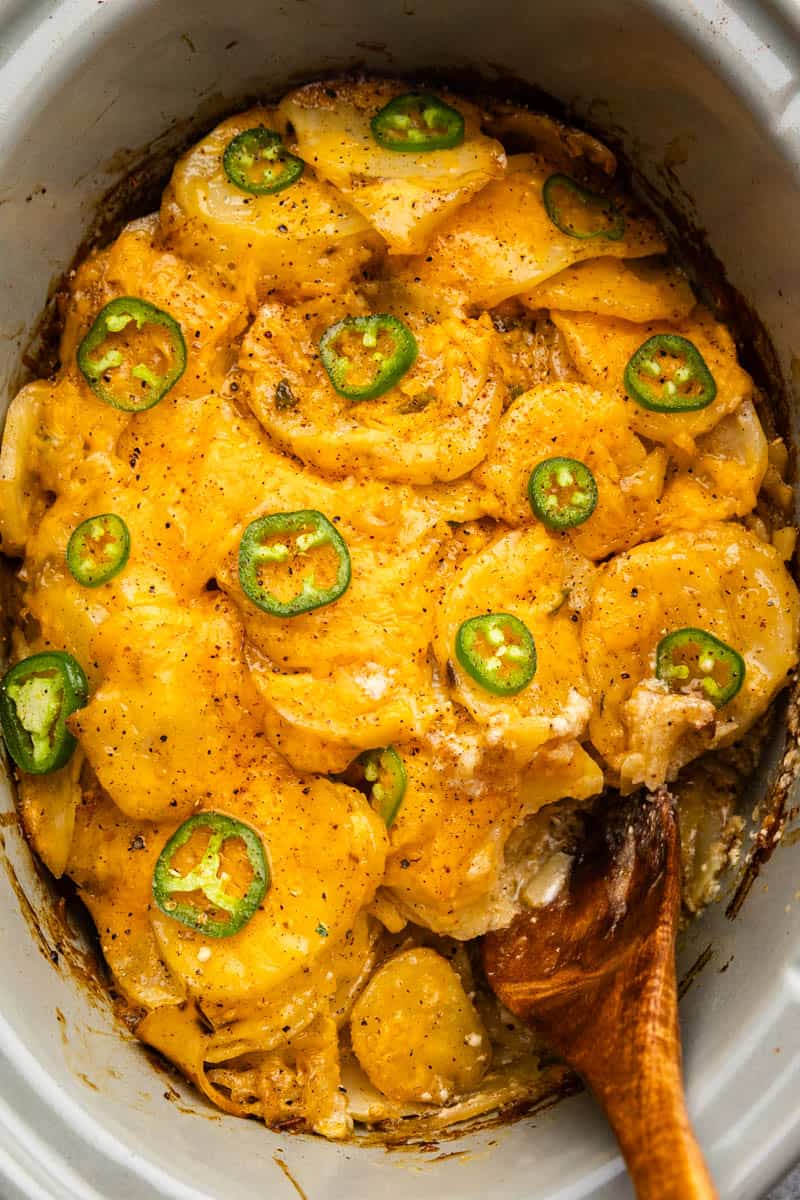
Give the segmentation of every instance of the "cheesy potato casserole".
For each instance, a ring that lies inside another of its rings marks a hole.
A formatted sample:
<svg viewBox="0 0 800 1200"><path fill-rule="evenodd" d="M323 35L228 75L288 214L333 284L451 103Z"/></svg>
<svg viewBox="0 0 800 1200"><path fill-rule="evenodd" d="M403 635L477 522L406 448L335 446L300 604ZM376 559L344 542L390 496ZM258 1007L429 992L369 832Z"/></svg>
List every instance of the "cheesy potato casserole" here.
<svg viewBox="0 0 800 1200"><path fill-rule="evenodd" d="M358 1123L388 1127L414 1117L433 1129L536 1096L557 1068L534 1036L499 1007L483 980L472 939L507 924L521 907L557 903L567 884L582 813L606 790L673 789L682 815L686 912L706 904L738 847L743 745L796 665L800 601L785 563L794 550L784 448L725 327L695 295L656 224L617 180L614 155L591 136L517 106L478 104L396 81L346 81L309 85L222 122L177 162L158 213L132 223L73 272L65 299L59 373L25 385L10 405L0 459L0 532L14 569L10 667L0 685L0 715L27 836L52 875L71 879L94 920L111 977L139 1037L173 1062L222 1110L341 1139Z"/></svg>

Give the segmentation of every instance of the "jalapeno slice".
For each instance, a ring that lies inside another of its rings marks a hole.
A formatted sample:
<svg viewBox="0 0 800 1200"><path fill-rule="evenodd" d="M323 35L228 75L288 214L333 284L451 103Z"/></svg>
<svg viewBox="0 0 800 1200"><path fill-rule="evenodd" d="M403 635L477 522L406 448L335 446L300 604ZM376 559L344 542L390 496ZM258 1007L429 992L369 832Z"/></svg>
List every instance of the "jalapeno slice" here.
<svg viewBox="0 0 800 1200"><path fill-rule="evenodd" d="M644 342L629 360L624 373L624 386L629 396L642 407L657 412L685 412L703 409L712 403L716 396L717 389L715 380L698 348L688 339L673 333L663 333L652 336Z"/></svg>
<svg viewBox="0 0 800 1200"><path fill-rule="evenodd" d="M227 145L223 154L223 167L228 180L239 190L255 195L274 194L294 184L303 175L304 161L288 152L279 133L261 125L239 133Z"/></svg>
<svg viewBox="0 0 800 1200"><path fill-rule="evenodd" d="M152 892L155 903L165 915L209 937L224 938L239 932L250 920L261 903L270 885L270 872L261 838L249 825L216 811L196 813L180 826L166 843L155 865L152 882Z"/></svg>
<svg viewBox="0 0 800 1200"><path fill-rule="evenodd" d="M181 377L186 367L186 346L180 326L169 313L137 297L120 297L110 302L100 311L77 350L77 364L82 374L95 394L106 403L127 412L140 412L151 408L160 401Z"/></svg>
<svg viewBox="0 0 800 1200"><path fill-rule="evenodd" d="M609 198L589 190L567 175L557 173L548 177L543 186L543 201L548 216L554 225L565 235L581 240L603 239L612 241L622 239L625 227L625 216Z"/></svg>
<svg viewBox="0 0 800 1200"><path fill-rule="evenodd" d="M706 630L688 627L670 633L659 642L656 651L656 677L669 685L671 691L682 692L698 682L703 692L716 708L724 707L739 691L745 678L745 664L741 654Z"/></svg>
<svg viewBox="0 0 800 1200"><path fill-rule="evenodd" d="M76 740L66 726L67 717L87 703L88 685L83 669L72 656L62 651L45 651L26 658L11 668L0 682L0 723L7 750L14 762L24 771L31 774L45 774L64 766L75 750Z"/></svg>
<svg viewBox="0 0 800 1200"><path fill-rule="evenodd" d="M389 314L347 317L331 326L324 333L320 341L320 355L322 363L336 392L350 400L356 402L377 398L395 386L415 362L418 352L417 342L411 330L399 319Z"/></svg>
<svg viewBox="0 0 800 1200"><path fill-rule="evenodd" d="M505 613L490 613L471 618L462 623L456 637L455 647L457 659L466 672L487 691L499 695L514 695L523 690L533 679L537 669L537 656L534 640L527 626L515 616Z"/></svg>
<svg viewBox="0 0 800 1200"><path fill-rule="evenodd" d="M346 591L351 579L351 563L346 543L332 523L320 511L301 510L288 513L276 513L259 518L246 527L239 549L239 575L241 586L250 600L266 613L283 618L293 617L334 602Z"/></svg>
<svg viewBox="0 0 800 1200"><path fill-rule="evenodd" d="M585 522L593 513L597 503L598 491L595 479L590 469L581 461L563 457L554 457L538 464L530 475L528 486L529 503L535 515L550 529L559 531L575 527Z"/></svg>
<svg viewBox="0 0 800 1200"><path fill-rule="evenodd" d="M371 128L374 139L382 148L401 153L415 153L454 148L462 144L464 140L464 119L460 112L446 103L433 93L408 93L395 98L378 111L371 121Z"/></svg>
<svg viewBox="0 0 800 1200"><path fill-rule="evenodd" d="M394 822L403 800L407 786L407 776L402 758L393 746L366 750L358 756L338 778L367 795L373 808L383 819L388 829Z"/></svg>
<svg viewBox="0 0 800 1200"><path fill-rule="evenodd" d="M106 583L120 572L128 561L130 550L130 535L126 522L116 514L107 513L88 518L75 528L67 544L66 557L68 568L74 579L83 586L94 588Z"/></svg>

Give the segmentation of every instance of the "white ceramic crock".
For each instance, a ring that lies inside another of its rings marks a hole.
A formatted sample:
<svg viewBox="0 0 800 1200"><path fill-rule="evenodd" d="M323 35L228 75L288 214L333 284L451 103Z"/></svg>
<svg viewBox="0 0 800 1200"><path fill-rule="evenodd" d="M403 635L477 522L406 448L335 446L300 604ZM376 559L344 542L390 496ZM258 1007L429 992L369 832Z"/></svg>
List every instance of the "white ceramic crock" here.
<svg viewBox="0 0 800 1200"><path fill-rule="evenodd" d="M542 87L622 138L644 174L658 188L666 158L735 284L759 312L773 337L787 375L800 344L800 7L792 0L683 0L337 0L0 0L0 234L4 263L0 305L0 382L4 402L51 280L67 265L101 194L129 164L124 154L166 133L160 148L175 146L198 110L198 124L251 96L276 91L292 80L362 62L374 69L474 68L491 77L508 72ZM631 1195L611 1138L585 1095L503 1130L478 1134L441 1148L464 1154L438 1161L435 1153L388 1152L268 1132L258 1124L212 1114L185 1088L180 1104L165 1099L166 1084L133 1041L121 1037L106 1005L91 1002L68 971L54 968L31 937L17 896L0 871L0 1192L6 1200L127 1200L145 1197L296 1200L295 1187L276 1161L281 1158L311 1200L405 1199L571 1200ZM682 951L685 968L709 944L714 954L683 1004L689 1100L724 1200L760 1197L800 1154L800 953L797 852L783 848L768 866L738 921L730 923L719 905L692 928ZM17 830L6 829L7 853L35 909L50 903Z"/></svg>

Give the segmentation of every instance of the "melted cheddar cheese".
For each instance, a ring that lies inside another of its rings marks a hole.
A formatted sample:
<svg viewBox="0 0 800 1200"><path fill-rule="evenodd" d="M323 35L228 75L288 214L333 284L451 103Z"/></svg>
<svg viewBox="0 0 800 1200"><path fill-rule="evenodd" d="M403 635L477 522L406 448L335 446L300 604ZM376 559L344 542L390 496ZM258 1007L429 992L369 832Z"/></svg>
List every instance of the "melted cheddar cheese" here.
<svg viewBox="0 0 800 1200"><path fill-rule="evenodd" d="M796 665L800 600L781 556L793 539L775 515L787 496L781 443L767 444L752 380L738 363L732 334L699 304L656 223L614 181L615 159L595 138L518 107L483 108L443 92L464 118L464 139L452 148L395 152L375 143L370 120L407 88L397 81L344 82L299 87L273 108L258 107L226 119L177 162L158 213L127 226L108 247L91 252L69 283L58 375L23 387L10 406L0 458L1 549L18 559L13 658L53 648L75 656L89 679L89 699L68 721L78 747L67 765L48 775L20 775L19 807L28 835L50 871L72 878L96 924L103 953L145 1041L168 1055L221 1110L343 1138L354 1125L421 1118L432 1129L536 1095L561 1068L544 1068L536 1037L499 1010L463 944L567 887L581 810L606 789L675 786L686 820L687 908L702 907L739 837L732 767L713 801L714 752L739 740L765 711ZM154 898L153 872L166 843L190 817L212 811L248 825L264 847L270 884L244 926L223 937L187 925ZM349 550L349 584L336 600L288 618L258 606L241 582L240 547L245 530L262 517L305 510L324 513ZM80 370L79 347L101 308L116 297L137 297L167 312L182 329L186 370L154 408L132 413L105 404ZM356 402L334 387L321 358L321 335L339 320L381 313L400 319L416 340L414 363L377 397ZM627 360L650 335L671 332L692 340L716 380L714 402L692 413L655 412L638 406L622 382ZM666 633L699 626L738 650L746 667L743 688L720 710L698 688L671 688L655 675L655 649ZM516 693L486 687L455 649L462 623L495 612L523 620L536 645L536 674ZM594 475L597 503L588 518L561 531L538 519L527 492L532 468L553 456L581 461ZM619 237L574 237L555 223L542 198L547 177L563 172L610 191L625 224ZM76 525L102 512L123 516L132 540L127 565L103 586L84 587L70 570L65 550ZM224 152L235 137L258 128L280 134L303 173L280 191L245 192L227 175ZM392 746L405 766L405 795L389 828L346 769L364 752Z"/></svg>

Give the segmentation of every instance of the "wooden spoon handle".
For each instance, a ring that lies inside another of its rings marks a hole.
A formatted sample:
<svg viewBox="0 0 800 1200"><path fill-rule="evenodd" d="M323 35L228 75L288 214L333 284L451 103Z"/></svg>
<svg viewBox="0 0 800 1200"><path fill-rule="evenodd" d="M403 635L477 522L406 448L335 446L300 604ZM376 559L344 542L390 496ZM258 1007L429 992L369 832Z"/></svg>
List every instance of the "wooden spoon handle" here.
<svg viewBox="0 0 800 1200"><path fill-rule="evenodd" d="M535 1027L555 1050L582 1075L606 1112L620 1144L640 1200L714 1200L716 1192L689 1124L683 1092L677 1006L675 936L680 904L680 847L676 814L670 796L665 792L643 800L621 798L603 810L601 826L590 830L572 872L568 901L543 908L540 913L520 912L507 929L486 935L483 948L487 977L496 994L512 1012Z"/></svg>
<svg viewBox="0 0 800 1200"><path fill-rule="evenodd" d="M674 1096L664 1094L661 1082L644 1070L630 1096L609 1101L601 1096L601 1101L618 1139L639 1200L716 1200L717 1194L698 1144L691 1128L682 1098L677 1104Z"/></svg>
<svg viewBox="0 0 800 1200"><path fill-rule="evenodd" d="M622 1149L639 1200L714 1200L717 1194L689 1121L683 1089L674 958L671 947L658 946L658 935L598 991L595 1028L609 1031L602 1047L583 1037L568 1047L569 1058L602 1104Z"/></svg>

